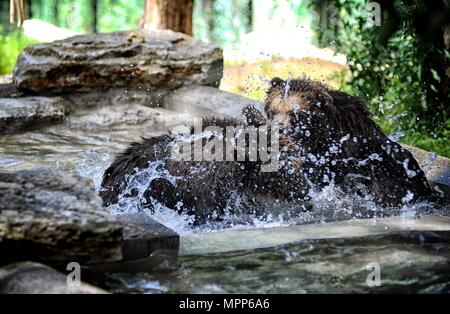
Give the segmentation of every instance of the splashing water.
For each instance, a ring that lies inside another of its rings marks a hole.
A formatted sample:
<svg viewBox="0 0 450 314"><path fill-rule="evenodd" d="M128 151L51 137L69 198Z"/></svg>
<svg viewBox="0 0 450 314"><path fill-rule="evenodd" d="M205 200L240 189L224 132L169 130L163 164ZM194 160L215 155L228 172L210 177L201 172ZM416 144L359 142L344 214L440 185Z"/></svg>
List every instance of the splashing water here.
<svg viewBox="0 0 450 314"><path fill-rule="evenodd" d="M290 79L287 79L286 82L286 84L284 88L284 100L287 101L289 95L290 87Z"/></svg>
<svg viewBox="0 0 450 314"><path fill-rule="evenodd" d="M334 184L334 176L324 178L328 184L323 188L317 188L311 182L308 196L312 201L307 211L303 204L282 203L277 200L268 200L265 206L267 210L262 214L237 212L226 209L222 222L210 221L200 226L193 226L194 217L184 213L180 214L177 212L183 205L174 209L168 208L154 199L147 200L145 194L152 180L159 178L167 179L172 185L176 186L178 180L195 180L197 172L204 171L213 171L213 169L203 169L192 167L186 177L175 177L165 167L166 160L151 161L147 168L139 170L126 178L126 187L119 196L119 200L117 204L110 205L107 209L115 214L133 213L142 211L161 223L181 234L196 232L206 232L219 229L230 228L234 229L251 228L260 228L332 221L339 220L389 216L395 214L407 217L416 215L429 211L432 205L425 202L413 205L405 205L401 208L383 208L377 205L369 193L351 194L344 192ZM338 154L347 141L359 141L356 137L351 139L350 134L346 134L339 140L333 142L325 156L315 156L311 153L304 158L317 165L323 165L333 159L333 155ZM361 160L353 157L341 161L347 163L351 161L360 166L365 166L368 162L376 160L382 161L382 157L374 153ZM189 142L212 136L211 132L205 132L198 134L177 136L177 141ZM99 176L95 174L95 169L89 162L89 153L83 162L87 167L79 166L75 170L89 168L96 184L96 188L99 189ZM239 195L233 195L228 202L236 205L245 204L245 196ZM409 160L404 160L403 165L405 172L409 177L413 177L417 174L409 168ZM403 197L403 202L407 203L414 198L414 194L408 191ZM288 97L290 85L288 79L285 89L285 97ZM89 175L89 171L84 170L85 175ZM104 162L109 158L100 158ZM102 166L96 170L105 170ZM431 163L434 155L430 155Z"/></svg>
<svg viewBox="0 0 450 314"><path fill-rule="evenodd" d="M145 193L152 180L159 178L167 179L171 184L175 185L178 177L172 175L164 168L165 162L164 160L149 162L148 168L137 171L133 174L126 177L126 187L119 197L118 202L107 207L107 210L117 215L142 211L164 225L180 233L184 233L189 230L188 226L192 223L193 218L187 214L179 214L174 210L170 209L154 200L151 200L152 204L147 204ZM134 194L133 198L128 196Z"/></svg>
<svg viewBox="0 0 450 314"><path fill-rule="evenodd" d="M96 191L100 191L103 173L112 161L112 155L108 152L104 150L94 151L90 149L82 152L81 159L74 167L73 172L77 175L88 178L92 179Z"/></svg>
<svg viewBox="0 0 450 314"><path fill-rule="evenodd" d="M158 135L159 132L181 124L187 119L184 113L176 114L138 105L131 106L118 104L117 110L112 111L108 108L92 113L88 111L69 117L66 123L28 132L26 137L20 134L6 135L0 138L0 167L4 172L39 166L55 166L70 173L92 179L96 190L100 192L102 175L113 159L115 155L141 136ZM192 226L193 217L186 214L179 214L174 210L155 202L150 210L143 195L151 180L158 178L165 178L175 183L178 178L171 175L164 167L164 161L152 162L146 169L136 172L127 178L128 187L124 193L137 192L137 197L126 197L122 195L118 204L112 205L108 208L112 213L120 215L129 212L143 211L156 220L180 233L203 232L225 228L241 229L246 228L264 228L304 223L322 222L339 219L349 219L369 217L375 217L386 214L386 210L380 208L369 198L358 195L347 195L333 185L333 178L329 179L331 183L323 189L311 189L309 195L314 201L310 210L306 211L300 206L275 201L266 203L273 210L261 216L254 214L234 213L228 212L223 222L213 222L197 227ZM407 216L426 211L429 206L425 204L406 205L400 210L401 214ZM329 148L330 157L340 149L338 142ZM431 153L429 159L430 167L436 157L436 153ZM316 158L317 163L323 162L321 156L310 156L310 160ZM233 202L245 202L240 198L234 195ZM342 138L344 143L351 138Z"/></svg>
<svg viewBox="0 0 450 314"><path fill-rule="evenodd" d="M362 196L355 193L350 195L334 185L334 179L330 178L330 184L322 188L318 188L309 182L311 188L308 195L313 201L310 208L306 212L303 204L284 203L277 200L268 200L266 204L268 211L262 214L225 211L222 222L211 221L199 226L193 226L194 218L186 213L179 214L175 209L168 208L154 199L150 200L151 204L147 204L145 193L152 180L159 178L168 179L174 186L181 177L173 176L165 167L165 160L151 161L146 169L138 170L126 178L126 187L119 196L119 200L116 204L110 205L107 209L111 212L118 215L142 211L157 221L183 235L191 233L206 232L222 229L233 229L266 228L308 223L322 223L330 221L382 217L399 214L405 217L412 217L430 210L431 204L423 202L412 205L405 205L401 208L383 208L377 205L369 194ZM184 179L195 180L195 172L209 170L192 167ZM230 198L230 202L235 202L234 205L245 204L245 196L235 195ZM407 194L404 198L405 203L412 199L413 195ZM129 197L134 192L134 197Z"/></svg>

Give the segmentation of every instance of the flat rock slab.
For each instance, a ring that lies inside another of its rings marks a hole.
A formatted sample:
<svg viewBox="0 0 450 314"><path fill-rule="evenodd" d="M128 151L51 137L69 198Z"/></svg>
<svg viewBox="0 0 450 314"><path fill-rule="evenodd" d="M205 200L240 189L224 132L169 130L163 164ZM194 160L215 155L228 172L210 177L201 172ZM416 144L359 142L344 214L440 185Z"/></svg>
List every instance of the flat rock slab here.
<svg viewBox="0 0 450 314"><path fill-rule="evenodd" d="M192 84L218 86L223 73L223 60L222 51L215 45L207 44L188 36L168 30L148 31L133 31L81 35L46 44L29 45L19 57L14 70L13 81L20 89L51 93L64 91L87 90L102 88L140 86L144 88L174 88Z"/></svg>
<svg viewBox="0 0 450 314"><path fill-rule="evenodd" d="M171 250L178 251L179 247L179 235L172 230L152 219L143 213L136 213L117 216L117 217L123 224L124 242L122 252L124 260L130 260L147 257L158 250Z"/></svg>
<svg viewBox="0 0 450 314"><path fill-rule="evenodd" d="M0 98L0 133L12 133L29 130L39 126L63 121L66 115L66 101L59 97L50 98L46 97L23 97L19 98Z"/></svg>
<svg viewBox="0 0 450 314"><path fill-rule="evenodd" d="M4 264L12 261L29 260L48 261L54 263L71 261L80 263L94 263L120 260L122 256L121 252L122 244L122 226L118 220L102 208L102 201L93 188L90 180L72 176L66 173L46 168L26 170L9 173L0 173L0 263Z"/></svg>
<svg viewBox="0 0 450 314"><path fill-rule="evenodd" d="M143 213L135 213L131 214L116 215L117 219L122 223L123 228L124 240L122 248L123 260L111 263L103 263L84 266L83 271L88 274L117 273L135 273L148 272L153 270L162 264L172 264L176 262L178 254L180 239L178 234Z"/></svg>
<svg viewBox="0 0 450 314"><path fill-rule="evenodd" d="M68 285L66 279L67 274L63 274L47 266L38 263L30 262L22 262L9 265L0 269L0 294L103 294L107 293L106 291L82 282L77 285Z"/></svg>
<svg viewBox="0 0 450 314"><path fill-rule="evenodd" d="M182 236L180 244L180 254L184 255L217 253L265 248L292 243L297 241L315 239L339 239L388 234L405 231L450 231L450 217L446 217L435 215L430 215L419 218L396 217L345 221L339 222L281 227L258 229L236 230L227 230Z"/></svg>

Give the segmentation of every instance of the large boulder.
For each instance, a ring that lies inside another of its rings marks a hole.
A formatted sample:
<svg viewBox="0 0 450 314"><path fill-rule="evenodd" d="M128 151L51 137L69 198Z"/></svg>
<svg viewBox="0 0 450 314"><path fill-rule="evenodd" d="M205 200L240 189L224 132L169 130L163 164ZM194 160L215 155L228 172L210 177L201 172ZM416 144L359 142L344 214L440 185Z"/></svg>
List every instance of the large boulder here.
<svg viewBox="0 0 450 314"><path fill-rule="evenodd" d="M105 88L139 86L146 89L170 89L192 84L218 86L222 76L223 64L222 52L217 46L205 43L188 36L168 30L148 31L134 31L81 35L46 44L37 44L28 46L19 57L15 67L13 79L15 84L22 90L30 90L38 92L55 92L98 89Z"/></svg>
<svg viewBox="0 0 450 314"><path fill-rule="evenodd" d="M47 266L38 263L30 262L23 262L19 263L14 263L0 269L0 294L104 294L106 291L82 282L73 285L70 280L68 285L67 276Z"/></svg>
<svg viewBox="0 0 450 314"><path fill-rule="evenodd" d="M4 264L8 262L27 260L47 261L55 263L63 263L71 261L83 264L121 260L122 256L121 252L122 240L122 226L117 220L102 208L102 201L94 190L90 180L74 177L62 172L45 168L30 170L24 170L13 173L0 173L0 263Z"/></svg>
<svg viewBox="0 0 450 314"><path fill-rule="evenodd" d="M66 115L66 108L68 102L59 97L25 97L21 98L0 98L0 133L12 133L32 129L40 126L63 121Z"/></svg>

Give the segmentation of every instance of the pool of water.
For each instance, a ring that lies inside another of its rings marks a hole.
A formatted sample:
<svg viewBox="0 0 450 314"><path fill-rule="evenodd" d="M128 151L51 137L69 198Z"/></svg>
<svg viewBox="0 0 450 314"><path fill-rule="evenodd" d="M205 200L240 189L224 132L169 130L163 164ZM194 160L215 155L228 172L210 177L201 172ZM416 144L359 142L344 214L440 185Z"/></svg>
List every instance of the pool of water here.
<svg viewBox="0 0 450 314"><path fill-rule="evenodd" d="M269 248L245 251L210 254L181 256L177 264L170 267L164 265L152 273L130 274L108 274L104 286L115 293L383 293L387 292L408 293L450 293L450 232L401 232L393 234L342 239L305 240L290 244ZM379 285L373 272L380 270Z"/></svg>
<svg viewBox="0 0 450 314"><path fill-rule="evenodd" d="M133 274L110 274L99 284L114 292L125 293L290 293L341 292L450 292L450 234L446 231L398 231L394 233L350 238L306 239L272 247L213 253L182 254L175 265L162 265L152 273ZM120 105L91 111L80 111L68 117L64 123L25 133L0 136L0 172L43 166L57 167L74 174L93 179L96 190L100 188L101 176L116 154L122 150L131 142L146 136L156 135L170 128L188 121L192 117L184 113L171 113L165 110L137 105ZM254 229L296 225L300 223L322 223L327 220L360 218L352 210L354 199L348 199L328 190L316 196L316 212L305 216L279 219L273 216L260 221L253 217L219 226L208 226L201 228L193 228L188 225L188 218L162 208L151 216L183 235L207 233L221 228L242 229ZM367 282L367 277L370 273L366 266L377 262L380 266L381 285L371 287ZM415 219L417 215L430 212L430 207L404 208L400 214L407 219Z"/></svg>

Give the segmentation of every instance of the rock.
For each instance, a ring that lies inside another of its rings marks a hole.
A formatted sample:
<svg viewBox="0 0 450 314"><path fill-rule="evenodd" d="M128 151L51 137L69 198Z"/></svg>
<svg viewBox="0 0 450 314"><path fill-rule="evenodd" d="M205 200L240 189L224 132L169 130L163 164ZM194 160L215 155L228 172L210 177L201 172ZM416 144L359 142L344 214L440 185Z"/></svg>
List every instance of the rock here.
<svg viewBox="0 0 450 314"><path fill-rule="evenodd" d="M67 104L62 98L58 97L53 98L43 97L25 97L21 98L0 98L0 133L14 133L14 132L30 130L49 123L54 123L63 121L66 115L65 105Z"/></svg>
<svg viewBox="0 0 450 314"><path fill-rule="evenodd" d="M158 250L171 250L178 251L179 247L179 235L172 230L152 219L143 213L136 213L117 216L117 218L123 223L124 241L122 253L125 260L130 260L147 257L152 253Z"/></svg>
<svg viewBox="0 0 450 314"><path fill-rule="evenodd" d="M0 84L0 96L1 98L8 97L13 97L17 95L20 95L21 93L15 85L11 83L7 83L9 84Z"/></svg>
<svg viewBox="0 0 450 314"><path fill-rule="evenodd" d="M82 35L72 37L67 39L46 44L29 45L19 57L14 70L14 82L20 89L51 93L79 90L89 90L103 88L139 86L143 88L176 88L181 86L194 84L218 86L222 75L223 67L223 60L222 51L215 45L207 44L188 36L168 30L122 32Z"/></svg>
<svg viewBox="0 0 450 314"><path fill-rule="evenodd" d="M401 145L411 152L417 161L424 172L429 182L435 190L441 194L445 199L446 197L448 203L450 203L450 159L445 157L440 156L435 153L430 152L405 144Z"/></svg>
<svg viewBox="0 0 450 314"><path fill-rule="evenodd" d="M124 238L122 249L123 260L117 262L91 265L82 268L88 274L117 273L136 273L149 272L163 264L166 266L176 264L180 242L180 236L175 232L149 217L144 213L141 212L137 213L116 215L117 219L120 220L123 226Z"/></svg>
<svg viewBox="0 0 450 314"><path fill-rule="evenodd" d="M90 180L74 177L62 172L46 168L24 170L13 173L0 173L0 263L27 260L47 261L55 263L71 261L81 263L91 263L121 260L122 227L119 221L102 208L102 201L94 190Z"/></svg>
<svg viewBox="0 0 450 314"><path fill-rule="evenodd" d="M20 263L14 263L0 269L0 294L103 294L107 293L106 291L82 282L78 285L68 285L67 283L66 276L47 266L38 263L30 262L22 262Z"/></svg>
<svg viewBox="0 0 450 314"><path fill-rule="evenodd" d="M258 108L260 105L257 101L235 94L220 90L216 88L204 86L194 86L188 87L180 88L164 98L163 105L167 109L178 112L185 112L195 116L207 117L210 116L228 116L237 118L241 117L241 110L247 105L253 105Z"/></svg>
<svg viewBox="0 0 450 314"><path fill-rule="evenodd" d="M128 145L130 141L136 140L136 134L140 133L136 130L146 133L145 136L155 133L165 132L172 127L177 125L181 125L188 120L194 118L189 115L177 112L169 111L163 108L150 107L137 104L117 104L112 111L110 107L104 107L98 108L94 111L90 110L80 110L73 114L68 116L63 126L59 125L55 127L60 130L64 127L68 127L79 130L86 129L106 130L112 137L113 129L124 128L124 132L135 135L128 137L121 133L121 137ZM114 143L115 146L119 143Z"/></svg>
<svg viewBox="0 0 450 314"><path fill-rule="evenodd" d="M161 99L166 95L171 93L171 91L165 88L158 89L152 88L143 89L140 85L139 87L115 88L111 88L107 90L77 91L64 94L64 98L74 105L73 107L75 112L79 109L87 109L125 105L138 105L150 107L161 107Z"/></svg>

